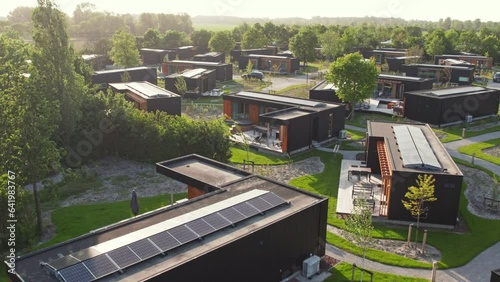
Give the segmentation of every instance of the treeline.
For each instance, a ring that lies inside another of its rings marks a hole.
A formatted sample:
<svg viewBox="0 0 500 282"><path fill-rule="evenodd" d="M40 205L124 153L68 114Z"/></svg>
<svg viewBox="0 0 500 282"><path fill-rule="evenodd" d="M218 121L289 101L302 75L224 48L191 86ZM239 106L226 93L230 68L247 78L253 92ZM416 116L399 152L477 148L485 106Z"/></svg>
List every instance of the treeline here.
<svg viewBox="0 0 500 282"><path fill-rule="evenodd" d="M155 162L192 153L196 153L225 162L230 158L228 131L222 120L208 121L196 121L183 117L171 117L164 113L147 113L137 110L119 94L97 92L90 84L91 71L70 45L67 33L67 18L49 1L40 1L41 5L33 10L33 44L28 43L13 30L0 34L0 125L0 254L7 248L8 233L6 226L9 213L8 196L16 198L13 213L20 223L16 231L16 251L36 242L43 229L37 183L52 173L64 170L68 167L78 167L92 160L111 155L139 161ZM32 193L23 187L28 184L34 184ZM9 179L9 171L15 173L15 180Z"/></svg>

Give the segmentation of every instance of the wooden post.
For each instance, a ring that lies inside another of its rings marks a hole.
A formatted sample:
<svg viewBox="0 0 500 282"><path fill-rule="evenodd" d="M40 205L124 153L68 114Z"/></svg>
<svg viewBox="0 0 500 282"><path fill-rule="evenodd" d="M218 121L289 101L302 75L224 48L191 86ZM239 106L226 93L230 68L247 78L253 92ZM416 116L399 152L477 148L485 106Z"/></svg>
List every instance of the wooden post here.
<svg viewBox="0 0 500 282"><path fill-rule="evenodd" d="M474 164L475 158L475 153L472 153L472 158L471 163Z"/></svg>
<svg viewBox="0 0 500 282"><path fill-rule="evenodd" d="M424 230L424 232L421 251L422 254L425 253L425 247L427 236L427 230Z"/></svg>
<svg viewBox="0 0 500 282"><path fill-rule="evenodd" d="M436 275L437 265L437 261L434 261L432 266L431 281L431 282L435 282L436 280Z"/></svg>
<svg viewBox="0 0 500 282"><path fill-rule="evenodd" d="M467 129L463 128L462 129L462 139L466 138L465 137L465 130Z"/></svg>
<svg viewBox="0 0 500 282"><path fill-rule="evenodd" d="M413 224L410 224L409 226L407 240L407 247L410 247L410 240L412 232L412 228Z"/></svg>
<svg viewBox="0 0 500 282"><path fill-rule="evenodd" d="M354 262L352 266L352 271L351 282L353 282L355 278L355 273L356 265Z"/></svg>

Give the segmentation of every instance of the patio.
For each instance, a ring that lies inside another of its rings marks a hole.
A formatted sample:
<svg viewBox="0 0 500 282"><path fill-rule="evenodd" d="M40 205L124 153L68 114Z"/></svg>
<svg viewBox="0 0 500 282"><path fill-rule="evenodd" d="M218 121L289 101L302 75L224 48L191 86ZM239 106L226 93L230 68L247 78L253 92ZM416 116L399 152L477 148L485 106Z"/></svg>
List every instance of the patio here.
<svg viewBox="0 0 500 282"><path fill-rule="evenodd" d="M368 206L372 208L372 216L380 216L381 210L380 200L382 191L381 186L382 183L381 176L377 174L372 174L367 167L366 169L364 162L352 160L343 160L341 166L339 185L337 200L337 206L336 213L342 215L351 214L354 208L354 205L358 203L360 199L366 199Z"/></svg>
<svg viewBox="0 0 500 282"><path fill-rule="evenodd" d="M236 142L244 144L249 144L250 147L258 149L262 149L270 151L277 153L282 153L281 141L277 138L279 135L279 131L273 127L269 129L270 135L267 134L268 130L267 127L253 125L253 129L245 131L241 133L231 134L230 139Z"/></svg>

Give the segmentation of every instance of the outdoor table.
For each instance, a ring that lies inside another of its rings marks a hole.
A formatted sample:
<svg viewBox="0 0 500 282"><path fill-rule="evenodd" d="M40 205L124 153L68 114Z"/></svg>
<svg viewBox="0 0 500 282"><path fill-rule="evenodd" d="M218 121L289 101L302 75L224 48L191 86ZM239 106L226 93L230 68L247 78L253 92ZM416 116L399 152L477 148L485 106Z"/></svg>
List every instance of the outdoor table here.
<svg viewBox="0 0 500 282"><path fill-rule="evenodd" d="M362 174L366 176L369 181L371 180L371 168L367 167L351 166L348 170L348 180L350 180L352 175L355 174L357 174L358 178L359 181L360 179Z"/></svg>

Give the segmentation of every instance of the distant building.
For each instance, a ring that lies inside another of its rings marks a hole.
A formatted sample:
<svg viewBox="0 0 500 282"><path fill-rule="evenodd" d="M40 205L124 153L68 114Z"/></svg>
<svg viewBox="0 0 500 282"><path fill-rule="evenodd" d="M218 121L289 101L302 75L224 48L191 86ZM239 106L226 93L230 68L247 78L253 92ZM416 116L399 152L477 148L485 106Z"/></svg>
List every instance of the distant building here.
<svg viewBox="0 0 500 282"><path fill-rule="evenodd" d="M281 142L281 152L286 153L294 153L311 147L314 142L322 142L339 136L340 130L344 129L345 113L345 106L342 104L337 104L298 98L254 92L243 91L235 94L223 95L224 110L224 114L236 121L248 121L254 125L270 128L272 132L278 131L278 138Z"/></svg>
<svg viewBox="0 0 500 282"><path fill-rule="evenodd" d="M409 119L437 126L444 126L457 123L464 122L468 115L475 119L492 115L497 115L499 107L500 90L483 88L484 87L453 87L455 88L434 89L406 92L404 96L404 116Z"/></svg>
<svg viewBox="0 0 500 282"><path fill-rule="evenodd" d="M109 85L113 91L125 94L126 101L127 100L134 103L134 107L141 110L150 112L159 111L167 112L167 114L181 116L181 97L173 92L168 91L148 82L127 82L125 83L110 83Z"/></svg>
<svg viewBox="0 0 500 282"><path fill-rule="evenodd" d="M128 82L135 82L146 81L155 85L158 85L157 78L157 68L139 67L133 67L135 68L115 69L109 70L97 71L93 74L91 78L93 84L98 84L100 87L100 89L106 89L109 82L110 83L118 83L123 82L123 78L126 76L128 77ZM126 72L129 75L125 75Z"/></svg>
<svg viewBox="0 0 500 282"><path fill-rule="evenodd" d="M402 72L402 66L406 63L408 59L418 59L421 57L419 56L402 56L400 57L385 57L385 61L388 65L388 71L391 72Z"/></svg>
<svg viewBox="0 0 500 282"><path fill-rule="evenodd" d="M180 60L191 60L196 54L196 50L198 49L194 46L182 46L174 48L170 48L167 50L171 50L176 52L176 57L173 59Z"/></svg>
<svg viewBox="0 0 500 282"><path fill-rule="evenodd" d="M231 50L230 53L230 62L235 63L235 62L239 62L240 57L243 56L254 54L261 55L268 55L272 56L276 55L277 51L277 46L274 46L267 48L245 49L239 49Z"/></svg>
<svg viewBox="0 0 500 282"><path fill-rule="evenodd" d="M454 66L435 65L429 64L406 64L402 66L402 71L403 75L417 77L434 79L435 82L441 84L449 82L461 85L469 85L472 83L474 76L474 67Z"/></svg>
<svg viewBox="0 0 500 282"><path fill-rule="evenodd" d="M403 99L404 93L410 91L422 90L433 89L433 79L423 78L419 77L403 76L397 75L379 74L377 80L376 97L380 98L393 99Z"/></svg>
<svg viewBox="0 0 500 282"><path fill-rule="evenodd" d="M385 48L381 48L379 49L368 50L362 51L362 53L363 57L367 59L374 58L377 65L380 65L386 63L386 59L389 58L398 57L402 57L406 56L407 49Z"/></svg>
<svg viewBox="0 0 500 282"><path fill-rule="evenodd" d="M225 55L224 53L216 52L209 52L207 53L194 55L193 60L196 61L213 62L218 63L225 63Z"/></svg>
<svg viewBox="0 0 500 282"><path fill-rule="evenodd" d="M283 73L293 73L299 69L300 65L299 59L290 57L280 56L263 55L255 54L240 56L238 65L240 70L245 70L249 62L251 62L254 69L265 71Z"/></svg>
<svg viewBox="0 0 500 282"><path fill-rule="evenodd" d="M177 52L174 50L154 49L146 48L142 48L141 47L140 52L141 59L144 65L160 65L165 61L175 60L177 56Z"/></svg>
<svg viewBox="0 0 500 282"><path fill-rule="evenodd" d="M175 61L164 62L162 66L162 71L165 76L167 76L175 73L179 73L187 69L191 69L202 68L209 70L216 70L216 80L223 82L224 81L233 80L233 68L232 64L220 63L213 62L193 61L177 60L173 60Z"/></svg>
<svg viewBox="0 0 500 282"><path fill-rule="evenodd" d="M367 121L366 166L371 168L371 174L380 174L382 178L380 201L380 216L387 216L389 220L410 221L415 221L410 212L404 207L402 201L410 186L415 186L418 175L432 175L435 180L435 195L437 201L426 203L430 211L421 216L420 222L455 226L457 219L463 178L463 174L450 156L429 125L425 124L412 124L375 121Z"/></svg>
<svg viewBox="0 0 500 282"><path fill-rule="evenodd" d="M64 242L20 256L16 261L15 274L8 273L9 282L31 281L43 282L132 281L204 281L208 282L231 281L281 281L300 269L303 261L312 255L323 256L325 251L328 199L218 162L195 155L189 155L155 164L157 172L186 184L192 190L190 200L155 210L96 230Z"/></svg>
<svg viewBox="0 0 500 282"><path fill-rule="evenodd" d="M83 53L82 58L87 64L91 65L94 71L105 69L106 65L112 64L107 55L93 54L84 54Z"/></svg>
<svg viewBox="0 0 500 282"><path fill-rule="evenodd" d="M350 103L344 102L338 97L336 92L338 89L334 84L323 80L312 88L310 89L309 94L309 99L314 100L327 102L334 103L341 103L345 105L345 117L348 117L350 115L352 108Z"/></svg>
<svg viewBox="0 0 500 282"><path fill-rule="evenodd" d="M187 89L188 91L184 94L185 98L197 98L201 94L213 90L216 86L216 70L208 70L200 68L196 68L198 69L186 70L181 73L175 73L165 77L165 89L174 93L181 94L177 89L175 85L178 77L183 77L186 82Z"/></svg>
<svg viewBox="0 0 500 282"><path fill-rule="evenodd" d="M437 64L443 64L443 60L450 59L459 60L467 62L473 65L479 69L491 69L493 66L493 58L471 53L466 53L464 54L454 54L452 55L448 54L438 55L434 56L434 63Z"/></svg>

